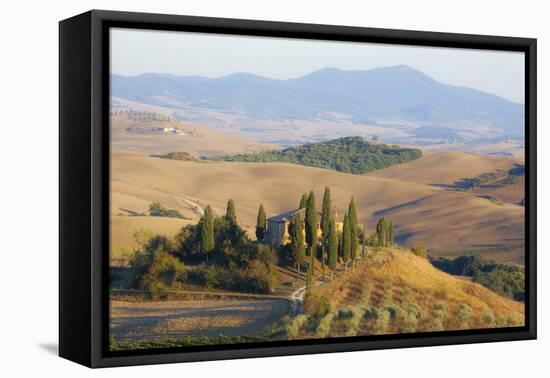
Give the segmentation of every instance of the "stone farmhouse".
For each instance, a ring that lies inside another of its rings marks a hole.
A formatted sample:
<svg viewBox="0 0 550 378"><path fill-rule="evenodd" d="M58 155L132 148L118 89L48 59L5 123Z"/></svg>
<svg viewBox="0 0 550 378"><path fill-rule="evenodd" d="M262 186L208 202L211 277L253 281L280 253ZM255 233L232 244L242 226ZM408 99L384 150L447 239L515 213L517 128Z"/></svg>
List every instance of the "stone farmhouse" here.
<svg viewBox="0 0 550 378"><path fill-rule="evenodd" d="M300 213L302 220L305 220L305 215L306 209L302 208L285 212L274 216L267 219L267 229L265 234L264 241L276 247L286 244L290 242L290 236L288 232L288 226L295 213ZM343 228L343 222L338 221L337 213L333 213L335 218L335 223L337 231L341 232ZM321 237L321 230L319 222L318 225L318 236ZM318 212L318 220L320 223L321 218L321 213Z"/></svg>

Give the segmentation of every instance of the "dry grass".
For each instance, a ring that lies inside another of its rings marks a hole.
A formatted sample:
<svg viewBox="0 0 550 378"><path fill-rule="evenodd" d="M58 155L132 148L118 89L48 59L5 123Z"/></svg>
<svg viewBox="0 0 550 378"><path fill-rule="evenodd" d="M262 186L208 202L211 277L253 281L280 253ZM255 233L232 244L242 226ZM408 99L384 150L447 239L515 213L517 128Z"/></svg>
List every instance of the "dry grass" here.
<svg viewBox="0 0 550 378"><path fill-rule="evenodd" d="M320 199L325 185L330 187L335 209L341 216L347 208L349 198L354 195L358 206L359 220L372 230L380 216L390 216L394 221L399 242L409 246L420 240L434 253L445 253L468 250L484 251L489 250L508 251L505 260L523 263L524 227L524 207L506 204L500 205L472 194L449 191L444 188L372 175L364 176L347 174L328 170L281 163L237 163L221 162L211 163L171 161L134 154L114 154L112 158L112 212L128 207L141 211L153 200L160 202L166 207L178 209L195 222L199 218L189 205L176 196L182 196L202 204L210 204L216 213L223 214L228 199L232 198L236 204L238 219L252 237L259 203L263 203L269 216L296 207L302 193L313 188ZM494 166L502 167L510 164L515 160L501 157L480 157L472 155L477 160L489 159L479 170L485 172ZM407 168L417 176L428 175L432 168L427 164L422 172L407 166L417 162L413 162L397 167L403 170ZM437 182L443 182L453 178L447 174ZM474 163L467 160L457 165Z"/></svg>
<svg viewBox="0 0 550 378"><path fill-rule="evenodd" d="M223 154L233 154L260 151L277 148L277 146L257 143L218 132L210 128L183 121L151 122L142 122L130 120L126 114L111 115L111 144L113 152L135 152L149 154L162 154L183 151L188 152L196 157L203 156L213 156ZM178 135L163 133L130 133L125 130L130 127L137 127L149 129L161 127L176 128L182 130L186 135Z"/></svg>
<svg viewBox="0 0 550 378"><path fill-rule="evenodd" d="M140 246L136 237L136 233L148 233L164 235L170 237L176 234L183 226L189 222L185 220L173 218L131 216L111 216L111 252L110 257L111 261L111 265L124 265L127 261Z"/></svg>
<svg viewBox="0 0 550 378"><path fill-rule="evenodd" d="M341 336L349 333L350 328L358 334L391 333L425 331L499 327L524 324L524 304L507 298L502 297L478 284L449 275L434 268L427 260L415 256L407 251L396 248L375 253L366 261L361 262L354 271L337 278L332 282L315 289L317 293L328 297L334 309L366 309L370 311L375 310L377 317L373 319L366 316L359 322L353 316L354 324L348 324L350 320L336 320L332 326L331 336ZM364 287L369 287L367 295L370 299L365 303Z"/></svg>
<svg viewBox="0 0 550 378"><path fill-rule="evenodd" d="M369 176L388 178L408 182L430 185L452 185L460 181L465 178L472 178L484 173L493 172L498 169L507 170L513 168L515 164L523 164L523 160L519 158L514 158L459 152L437 152L423 151L423 158L400 165L396 165L385 169L370 173Z"/></svg>

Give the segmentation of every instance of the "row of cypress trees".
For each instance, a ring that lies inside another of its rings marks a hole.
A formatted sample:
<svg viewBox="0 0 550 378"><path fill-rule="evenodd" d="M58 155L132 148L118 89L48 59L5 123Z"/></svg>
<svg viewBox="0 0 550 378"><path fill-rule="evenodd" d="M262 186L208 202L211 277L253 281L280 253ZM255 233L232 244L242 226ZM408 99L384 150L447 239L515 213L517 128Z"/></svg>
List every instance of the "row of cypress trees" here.
<svg viewBox="0 0 550 378"><path fill-rule="evenodd" d="M293 216L288 227L290 239L290 248L294 261L298 276L301 276L300 268L307 255L310 257L307 280L308 282L312 280L314 262L317 257L318 246L320 248L320 261L324 276L326 266L333 273L337 266L338 258L342 259L346 272L350 261L353 267L358 257L359 243L361 238L361 254L364 258L366 242L366 235L365 228L359 230L357 211L355 200L352 196L343 220L343 228L341 233L338 232L333 212L330 188L325 187L322 204L321 219L318 220L315 194L313 190L302 195L299 206L306 209L304 220L300 212L296 212ZM208 256L214 249L214 215L212 209L208 204L199 223L200 231L199 245L200 251L205 257L206 264L208 262ZM379 220L376 227L376 246L391 247L394 243L394 226L392 221L384 217ZM262 203L258 210L255 234L258 241L264 240L267 227L266 213ZM229 220L236 222L237 216L234 202L231 198L227 204L225 217ZM321 230L321 239L318 241L318 226Z"/></svg>

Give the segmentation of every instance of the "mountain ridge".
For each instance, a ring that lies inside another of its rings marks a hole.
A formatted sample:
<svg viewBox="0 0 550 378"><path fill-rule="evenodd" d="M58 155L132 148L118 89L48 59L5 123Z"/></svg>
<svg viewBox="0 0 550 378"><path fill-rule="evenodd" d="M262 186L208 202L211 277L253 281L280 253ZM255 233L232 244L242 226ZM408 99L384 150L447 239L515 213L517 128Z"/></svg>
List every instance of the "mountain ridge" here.
<svg viewBox="0 0 550 378"><path fill-rule="evenodd" d="M489 126L492 136L503 138L523 136L524 116L524 105L490 93L467 87L444 84L417 70L405 65L400 65L366 70L345 70L329 67L290 79L275 79L243 72L239 72L215 78L150 73L133 76L111 75L112 95L130 100L174 108L189 108L242 113L251 119L264 120L313 120L330 118L331 113L343 114L358 124L375 124L379 122L407 122L426 127L438 127L446 129L469 128L476 125Z"/></svg>

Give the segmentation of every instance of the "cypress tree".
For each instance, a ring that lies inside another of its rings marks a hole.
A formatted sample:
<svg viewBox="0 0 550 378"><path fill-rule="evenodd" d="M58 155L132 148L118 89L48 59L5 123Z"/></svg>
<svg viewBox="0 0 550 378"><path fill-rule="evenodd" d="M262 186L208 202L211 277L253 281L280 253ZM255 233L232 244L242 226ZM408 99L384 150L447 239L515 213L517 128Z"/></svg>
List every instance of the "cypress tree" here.
<svg viewBox="0 0 550 378"><path fill-rule="evenodd" d="M303 194L300 201L299 208L299 209L306 208L308 203L308 195L307 193L303 193Z"/></svg>
<svg viewBox="0 0 550 378"><path fill-rule="evenodd" d="M388 234L387 229L387 223L385 218L382 218L378 221L376 231L377 229L378 242L379 246L384 247L388 246L387 245L387 240Z"/></svg>
<svg viewBox="0 0 550 378"><path fill-rule="evenodd" d="M261 241L264 240L266 228L267 227L265 210L264 209L263 204L260 204L257 216L256 232L255 232L257 241Z"/></svg>
<svg viewBox="0 0 550 378"><path fill-rule="evenodd" d="M317 236L318 232L318 227L317 214L315 200L315 196L313 191L311 191L308 197L308 201L306 211L305 223L306 239L310 252L310 254L313 254L314 248L316 245Z"/></svg>
<svg viewBox="0 0 550 378"><path fill-rule="evenodd" d="M234 202L232 199L230 199L227 204L226 214L226 218L231 221L236 222L236 212Z"/></svg>
<svg viewBox="0 0 550 378"><path fill-rule="evenodd" d="M320 226L321 224L322 238L324 242L327 238L329 233L330 223L332 215L332 209L330 189L326 186L323 197L322 210L321 221Z"/></svg>
<svg viewBox="0 0 550 378"><path fill-rule="evenodd" d="M204 214L200 221L200 239L199 243L200 251L205 257L205 263L208 264L208 257L214 249L214 224L213 213L209 204L205 209Z"/></svg>
<svg viewBox="0 0 550 378"><path fill-rule="evenodd" d="M345 265L345 269L347 272L347 266L349 259L350 261L351 253L351 232L350 227L349 216L350 215L346 214L344 220L343 230L342 243L342 257Z"/></svg>
<svg viewBox="0 0 550 378"><path fill-rule="evenodd" d="M340 259L343 258L343 251L342 247L343 243L343 230L337 233L338 245L338 256Z"/></svg>
<svg viewBox="0 0 550 378"><path fill-rule="evenodd" d="M350 231L350 236L351 242L350 246L351 250L350 252L350 256L352 260L352 263L354 266L357 255L358 243L359 245L358 237L357 222L358 224L357 216L357 212L354 197L352 197L349 204L348 215L348 219Z"/></svg>
<svg viewBox="0 0 550 378"><path fill-rule="evenodd" d="M338 256L338 239L337 232L335 224L333 217L330 222L328 240L328 266L331 271L331 276L333 279L334 271L336 268Z"/></svg>
<svg viewBox="0 0 550 378"><path fill-rule="evenodd" d="M303 231L303 222L300 213L295 213L292 218L288 228L289 235L291 240L291 250L294 260L297 272L298 278L300 278L300 267L305 258L305 247Z"/></svg>
<svg viewBox="0 0 550 378"><path fill-rule="evenodd" d="M362 240L362 246L361 257L364 258L365 258L366 246L366 230L365 225L363 225Z"/></svg>
<svg viewBox="0 0 550 378"><path fill-rule="evenodd" d="M325 243L322 243L321 246L321 265L322 277L323 281L325 280L325 276L326 270L325 265L326 267L326 252Z"/></svg>
<svg viewBox="0 0 550 378"><path fill-rule="evenodd" d="M389 231L388 229L389 235L388 234L389 245L392 246L393 246L394 242L394 226L392 221L390 219L389 224Z"/></svg>
<svg viewBox="0 0 550 378"><path fill-rule="evenodd" d="M312 252L310 256L310 261L308 267L306 281L306 293L309 293L311 289L313 283L314 263L314 255Z"/></svg>

